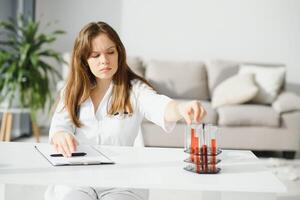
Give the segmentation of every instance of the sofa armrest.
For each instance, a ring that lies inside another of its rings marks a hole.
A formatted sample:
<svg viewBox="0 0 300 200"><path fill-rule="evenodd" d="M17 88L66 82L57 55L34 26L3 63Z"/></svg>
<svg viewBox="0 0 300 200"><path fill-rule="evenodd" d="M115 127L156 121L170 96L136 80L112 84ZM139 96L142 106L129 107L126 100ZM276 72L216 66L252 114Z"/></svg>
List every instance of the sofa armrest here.
<svg viewBox="0 0 300 200"><path fill-rule="evenodd" d="M290 112L284 113L281 115L282 121L283 126L290 130L297 131L297 132L300 136L300 111L293 111L295 112Z"/></svg>
<svg viewBox="0 0 300 200"><path fill-rule="evenodd" d="M280 113L280 114L282 113L299 110L300 112L300 96L292 92L284 91L280 93L277 98L273 103L272 106L276 112Z"/></svg>
<svg viewBox="0 0 300 200"><path fill-rule="evenodd" d="M298 151L300 150L300 111L293 111L295 112L290 112L284 113L281 115L282 119L282 127L286 128L289 131L287 131L285 136L283 137L290 138L287 140L291 141L291 143L290 145L293 146L292 144L297 147L298 146L297 152Z"/></svg>

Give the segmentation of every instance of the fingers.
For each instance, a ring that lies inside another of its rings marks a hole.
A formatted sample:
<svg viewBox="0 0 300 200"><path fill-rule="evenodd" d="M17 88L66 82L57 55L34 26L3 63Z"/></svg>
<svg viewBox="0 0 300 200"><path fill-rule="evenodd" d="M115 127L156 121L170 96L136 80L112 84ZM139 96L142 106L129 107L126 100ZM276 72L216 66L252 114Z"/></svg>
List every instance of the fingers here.
<svg viewBox="0 0 300 200"><path fill-rule="evenodd" d="M71 157L72 153L76 151L77 143L76 139L70 134L66 133L63 133L61 132L54 135L52 140L54 145L54 147L57 153L61 153L64 157Z"/></svg>
<svg viewBox="0 0 300 200"><path fill-rule="evenodd" d="M59 153L59 148L58 144L55 143L54 146L56 153Z"/></svg>
<svg viewBox="0 0 300 200"><path fill-rule="evenodd" d="M65 148L64 148L63 144L58 144L58 153L60 153L65 157L69 157L67 153L66 152Z"/></svg>
<svg viewBox="0 0 300 200"><path fill-rule="evenodd" d="M200 103L201 102L198 102L196 107L195 109L199 112L194 112L198 114L196 115L194 121L195 119L195 121L200 123L206 115L207 114L205 109L204 108Z"/></svg>
<svg viewBox="0 0 300 200"><path fill-rule="evenodd" d="M183 112L182 115L186 122L186 123L190 125L192 122L192 115L191 117L192 113L192 109L190 108L186 111L188 112Z"/></svg>
<svg viewBox="0 0 300 200"><path fill-rule="evenodd" d="M200 103L196 101L192 103L192 106L194 115L193 118L194 116L194 121L196 122L200 122L201 107L201 105L199 105Z"/></svg>
<svg viewBox="0 0 300 200"><path fill-rule="evenodd" d="M194 120L194 122L199 123L201 122L206 115L206 112L204 108L199 101L192 101L188 107L189 112L191 113L189 118L191 119L189 120Z"/></svg>
<svg viewBox="0 0 300 200"><path fill-rule="evenodd" d="M69 135L70 136L66 137L66 142L68 149L70 152L71 153L73 153L76 149L76 144L75 140L73 136Z"/></svg>
<svg viewBox="0 0 300 200"><path fill-rule="evenodd" d="M64 152L62 153L64 156L65 157L71 157L71 152L68 145L67 140L63 140L61 143L61 146Z"/></svg>
<svg viewBox="0 0 300 200"><path fill-rule="evenodd" d="M202 109L199 121L200 123L206 115L207 113L205 109L203 109L205 108L201 106L201 110Z"/></svg>

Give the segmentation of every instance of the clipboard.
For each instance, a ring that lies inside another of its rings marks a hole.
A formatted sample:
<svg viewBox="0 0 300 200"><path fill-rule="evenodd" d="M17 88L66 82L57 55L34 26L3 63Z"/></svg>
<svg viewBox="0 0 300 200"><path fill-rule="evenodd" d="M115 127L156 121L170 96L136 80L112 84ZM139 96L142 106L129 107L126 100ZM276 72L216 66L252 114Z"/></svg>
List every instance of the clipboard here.
<svg viewBox="0 0 300 200"><path fill-rule="evenodd" d="M79 165L91 165L110 164L114 164L114 162L109 158L97 149L94 147L90 145L78 145L75 153L79 153L82 155L80 156L74 156L66 158L66 157L61 156L57 156L57 152L55 152L55 150L53 146L49 144L37 144L34 146L37 151L54 166L58 166Z"/></svg>

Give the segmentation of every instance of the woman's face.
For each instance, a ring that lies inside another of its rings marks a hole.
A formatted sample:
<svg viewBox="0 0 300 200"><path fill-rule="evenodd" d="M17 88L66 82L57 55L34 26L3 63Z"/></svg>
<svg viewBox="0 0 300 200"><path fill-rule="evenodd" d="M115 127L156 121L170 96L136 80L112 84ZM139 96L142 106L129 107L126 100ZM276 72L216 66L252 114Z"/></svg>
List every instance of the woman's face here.
<svg viewBox="0 0 300 200"><path fill-rule="evenodd" d="M95 37L92 41L92 52L87 61L89 65L91 71L96 78L101 80L105 79L106 80L111 80L116 72L118 68L118 53L117 48L113 41L110 40L106 34L99 34L99 35Z"/></svg>

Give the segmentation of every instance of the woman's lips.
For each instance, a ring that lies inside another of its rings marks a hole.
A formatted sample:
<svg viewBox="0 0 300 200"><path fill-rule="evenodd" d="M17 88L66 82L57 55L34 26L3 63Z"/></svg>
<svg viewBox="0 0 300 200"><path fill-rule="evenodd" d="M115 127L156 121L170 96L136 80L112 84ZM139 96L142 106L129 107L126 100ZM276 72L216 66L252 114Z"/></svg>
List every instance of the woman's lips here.
<svg viewBox="0 0 300 200"><path fill-rule="evenodd" d="M100 70L102 72L107 72L111 70L111 68L107 67Z"/></svg>

